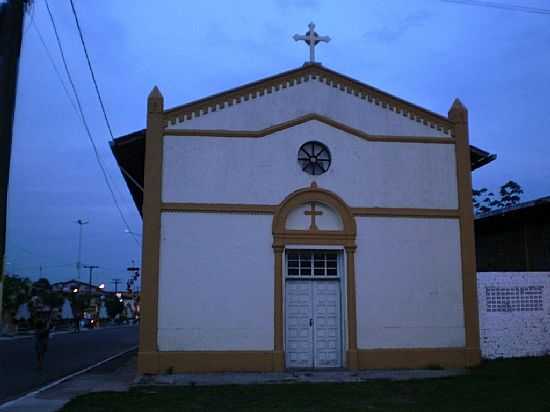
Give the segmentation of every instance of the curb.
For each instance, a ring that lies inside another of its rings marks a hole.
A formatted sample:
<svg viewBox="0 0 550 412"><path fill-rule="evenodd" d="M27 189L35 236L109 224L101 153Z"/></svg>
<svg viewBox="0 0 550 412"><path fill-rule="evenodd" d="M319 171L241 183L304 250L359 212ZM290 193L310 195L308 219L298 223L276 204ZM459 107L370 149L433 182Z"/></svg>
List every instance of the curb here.
<svg viewBox="0 0 550 412"><path fill-rule="evenodd" d="M85 333L104 330L130 327L139 326L139 324L134 325L125 325L109 326L90 329L84 328L86 329L81 329L79 333ZM0 342L5 341L10 341L22 339L34 338L34 333L30 334L25 334L9 336L4 335L0 335ZM51 332L50 337L53 337L57 335L69 334L76 333L72 330L61 330L59 331L55 331Z"/></svg>

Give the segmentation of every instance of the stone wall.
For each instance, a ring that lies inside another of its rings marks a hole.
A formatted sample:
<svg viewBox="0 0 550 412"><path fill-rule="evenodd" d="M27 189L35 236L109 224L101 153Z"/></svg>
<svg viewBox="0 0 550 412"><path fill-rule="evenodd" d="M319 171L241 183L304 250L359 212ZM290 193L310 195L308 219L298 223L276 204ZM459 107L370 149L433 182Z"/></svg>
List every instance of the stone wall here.
<svg viewBox="0 0 550 412"><path fill-rule="evenodd" d="M482 356L489 359L505 357L540 356L550 354L550 272L480 272L477 279L480 323L480 335Z"/></svg>

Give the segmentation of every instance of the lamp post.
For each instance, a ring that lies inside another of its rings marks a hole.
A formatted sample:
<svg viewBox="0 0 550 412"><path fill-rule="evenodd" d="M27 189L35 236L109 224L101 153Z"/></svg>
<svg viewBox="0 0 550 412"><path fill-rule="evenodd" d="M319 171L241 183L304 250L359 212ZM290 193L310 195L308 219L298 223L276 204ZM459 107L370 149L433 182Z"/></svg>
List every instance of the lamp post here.
<svg viewBox="0 0 550 412"><path fill-rule="evenodd" d="M92 273L94 269L98 269L100 267L96 265L83 265L83 266L85 269L89 269L89 287L88 294L91 300L92 281Z"/></svg>
<svg viewBox="0 0 550 412"><path fill-rule="evenodd" d="M90 222L88 220L84 219L78 219L75 223L79 224L79 230L78 251L78 257L77 264L78 280L80 280L81 272L81 261L82 241L82 237L83 225L87 224Z"/></svg>

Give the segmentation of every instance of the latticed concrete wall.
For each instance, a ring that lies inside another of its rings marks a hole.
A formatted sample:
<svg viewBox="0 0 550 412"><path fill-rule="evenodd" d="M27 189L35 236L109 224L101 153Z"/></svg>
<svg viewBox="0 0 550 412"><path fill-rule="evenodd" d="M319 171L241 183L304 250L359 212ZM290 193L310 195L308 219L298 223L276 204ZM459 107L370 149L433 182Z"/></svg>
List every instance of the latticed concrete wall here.
<svg viewBox="0 0 550 412"><path fill-rule="evenodd" d="M479 272L477 281L479 306L480 326L480 335L482 356L489 359L503 357L540 356L550 354L550 272Z"/></svg>

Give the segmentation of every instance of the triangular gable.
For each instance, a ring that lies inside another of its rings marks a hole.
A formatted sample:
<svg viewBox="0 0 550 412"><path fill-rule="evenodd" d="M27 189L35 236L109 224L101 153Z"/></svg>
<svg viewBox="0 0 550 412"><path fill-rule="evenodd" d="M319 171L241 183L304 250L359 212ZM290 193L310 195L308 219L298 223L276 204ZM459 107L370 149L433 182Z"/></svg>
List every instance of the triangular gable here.
<svg viewBox="0 0 550 412"><path fill-rule="evenodd" d="M447 118L380 90L317 64L305 64L304 66L266 78L170 109L163 111L167 126L193 119L253 99L308 81L318 81L329 87L335 88L341 91L367 101L387 110L446 134L452 134L452 122Z"/></svg>

